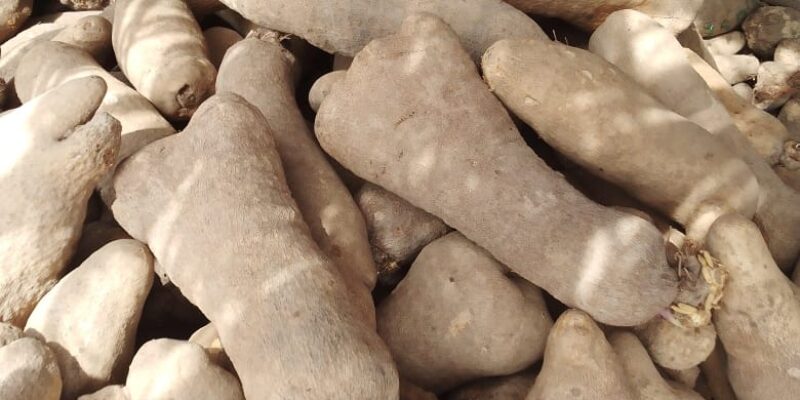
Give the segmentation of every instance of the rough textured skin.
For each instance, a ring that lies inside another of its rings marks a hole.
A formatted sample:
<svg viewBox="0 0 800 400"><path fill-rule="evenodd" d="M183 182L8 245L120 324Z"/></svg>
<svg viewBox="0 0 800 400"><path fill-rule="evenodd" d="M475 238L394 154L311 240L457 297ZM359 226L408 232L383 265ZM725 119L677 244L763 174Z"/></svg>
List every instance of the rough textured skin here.
<svg viewBox="0 0 800 400"><path fill-rule="evenodd" d="M237 95L225 93L205 101L184 131L151 144L120 165L114 180L117 198L111 208L117 220L132 236L146 243L182 293L202 310L217 329L222 343L241 378L246 396L253 399L349 399L354 398L397 399L398 378L387 349L357 310L334 263L325 257L314 242L287 185L271 130L260 112Z"/></svg>
<svg viewBox="0 0 800 400"><path fill-rule="evenodd" d="M30 49L20 62L15 82L18 96L24 102L50 89L70 80L82 77L95 76L104 80L108 89L98 110L109 114L121 122L122 128L122 140L118 160L123 160L149 143L175 132L174 128L164 119L150 102L135 90L115 78L94 60L89 54L74 46L56 42L43 42ZM107 201L113 194L104 192Z"/></svg>
<svg viewBox="0 0 800 400"><path fill-rule="evenodd" d="M631 10L614 13L595 31L590 41L590 50L612 63L647 90L649 94L664 105L708 131L722 144L739 156L748 166L757 179L760 191L755 219L768 239L771 252L782 268L787 269L792 267L800 251L800 199L800 195L785 185L739 130L723 105L717 99L701 77L694 70L685 56L685 51L669 32L645 15Z"/></svg>
<svg viewBox="0 0 800 400"><path fill-rule="evenodd" d="M7 400L59 400L61 392L62 383L56 360L49 348L34 338L22 338L0 348L0 399Z"/></svg>
<svg viewBox="0 0 800 400"><path fill-rule="evenodd" d="M106 86L100 78L84 78L69 82L34 99L23 106L0 116L0 151L2 155L0 159L0 211L0 272L0 321L8 321L22 327L36 303L55 283L62 269L69 261L79 237L89 197L96 184L111 168L118 152L120 140L120 124L107 114L99 114L89 122L105 93Z"/></svg>
<svg viewBox="0 0 800 400"><path fill-rule="evenodd" d="M421 388L411 383L406 380L401 378L399 396L400 394L400 400L436 400L438 399L436 395Z"/></svg>
<svg viewBox="0 0 800 400"><path fill-rule="evenodd" d="M524 371L513 375L501 377L484 378L462 386L449 393L442 398L445 400L524 400L534 384L536 378L536 374L530 371Z"/></svg>
<svg viewBox="0 0 800 400"><path fill-rule="evenodd" d="M388 345L403 377L426 389L439 393L478 378L515 373L533 364L541 358L552 322L539 289L523 280L506 276L508 270L485 251L458 233L454 232L436 240L424 248L413 264L408 274L392 293L378 307L378 332Z"/></svg>
<svg viewBox="0 0 800 400"><path fill-rule="evenodd" d="M800 37L800 10L785 7L773 6L764 6L749 15L742 25L749 47L755 54L768 59L772 57L773 53L780 42L785 39Z"/></svg>
<svg viewBox="0 0 800 400"><path fill-rule="evenodd" d="M188 119L202 102L213 93L216 70L207 57L207 50L201 30L186 2L182 0L117 0L115 4L112 37L113 47L121 69L140 93L148 99L167 117L177 119Z"/></svg>
<svg viewBox="0 0 800 400"><path fill-rule="evenodd" d="M561 153L601 177L619 186L640 200L684 225L690 238L702 240L709 225L720 215L734 210L751 217L756 210L759 192L758 183L749 168L733 152L702 128L664 106L614 66L594 54L555 42L524 40L503 40L492 46L483 57L484 78L495 93L510 110L535 129L543 139ZM560 101L548 101L552 93L561 93L565 98Z"/></svg>
<svg viewBox="0 0 800 400"><path fill-rule="evenodd" d="M566 304L586 310L599 320L612 325L633 325L647 320L669 304L676 295L676 274L667 267L661 237L654 227L642 219L599 206L584 197L552 170L527 147L501 103L487 89L455 35L438 19L428 16L411 16L397 35L374 41L357 56L344 81L335 86L317 114L315 130L323 148L349 170L389 190L437 217L490 252L496 259Z"/></svg>
<svg viewBox="0 0 800 400"><path fill-rule="evenodd" d="M423 247L447 233L449 229L442 220L410 204L405 200L378 186L370 183L365 183L355 195L355 199L359 206L366 220L368 236L372 250L372 254L378 270L378 279L385 283L397 283L403 267L410 263Z"/></svg>
<svg viewBox="0 0 800 400"><path fill-rule="evenodd" d="M698 12L694 23L699 27L701 34L705 37L712 37L726 33L738 28L748 15L761 5L758 0L704 0Z"/></svg>
<svg viewBox="0 0 800 400"><path fill-rule="evenodd" d="M525 12L563 19L590 31L594 29L602 23L608 15L618 10L627 9L636 9L650 15L676 34L683 31L690 26L704 0L572 0L568 1L550 0L505 0Z"/></svg>
<svg viewBox="0 0 800 400"><path fill-rule="evenodd" d="M743 32L739 31L733 31L705 40L705 43L708 49L714 56L721 55L734 55L741 51L746 46L746 39Z"/></svg>
<svg viewBox="0 0 800 400"><path fill-rule="evenodd" d="M40 339L52 349L58 362L63 382L63 397L74 398L82 394L93 392L114 381L121 381L133 356L137 328L144 303L153 281L153 259L146 247L137 241L126 239L110 243L96 252L79 267L65 276L39 302L28 320L25 329L27 335Z"/></svg>
<svg viewBox="0 0 800 400"><path fill-rule="evenodd" d="M5 0L0 5L0 43L4 42L14 35L20 29L30 16L32 12L33 0Z"/></svg>
<svg viewBox="0 0 800 400"><path fill-rule="evenodd" d="M333 85L343 80L347 73L346 69L342 70L335 70L324 75L315 81L309 92L309 104L313 111L317 112L323 101L328 95L332 89Z"/></svg>
<svg viewBox="0 0 800 400"><path fill-rule="evenodd" d="M102 17L88 13L79 14L90 14L70 23L62 22L39 23L28 28L1 46L2 58L0 58L0 77L10 83L14 78L20 62L26 53L40 42L51 40L68 44L78 47L87 52L98 62L104 62L112 58L111 33L112 29L111 23Z"/></svg>
<svg viewBox="0 0 800 400"><path fill-rule="evenodd" d="M719 219L712 227L706 240L709 251L725 265L729 275L721 308L714 313L714 321L728 357L729 375L731 384L739 400L760 400L767 399L784 400L795 399L800 390L800 303L795 294L798 288L785 277L772 259L756 225L740 216L732 214Z"/></svg>
<svg viewBox="0 0 800 400"><path fill-rule="evenodd" d="M663 367L678 370L690 368L698 365L704 361L714 349L717 336L713 324L697 328L687 328L677 327L659 316L634 330L655 363Z"/></svg>
<svg viewBox="0 0 800 400"><path fill-rule="evenodd" d="M662 368L663 373L670 379L674 382L682 385L688 388L693 388L696 386L701 373L701 370L699 366L695 366L693 367L681 370L675 370L666 368Z"/></svg>
<svg viewBox="0 0 800 400"><path fill-rule="evenodd" d="M293 56L276 41L248 38L231 48L221 67L217 87L218 92L231 92L241 96L255 106L265 117L274 135L289 188L314 239L325 254L334 262L367 321L374 325L374 307L371 294L376 282L376 268L371 256L364 218L350 193L326 158L298 107L294 96L295 90L292 77L294 62Z"/></svg>
<svg viewBox="0 0 800 400"><path fill-rule="evenodd" d="M14 341L24 337L23 333L21 329L9 323L0 322L0 348Z"/></svg>
<svg viewBox="0 0 800 400"><path fill-rule="evenodd" d="M604 399L639 400L628 379L619 358L596 323L585 313L575 310L568 310L559 317L549 335L542 368L531 391L525 400L599 400Z"/></svg>
<svg viewBox="0 0 800 400"><path fill-rule="evenodd" d="M236 31L229 28L216 26L205 30L203 34L207 47L208 47L209 59L215 68L219 69L220 66L227 50L232 46L243 39L241 35Z"/></svg>
<svg viewBox="0 0 800 400"><path fill-rule="evenodd" d="M125 386L132 400L188 400L205 399L228 400L244 400L240 383L233 375L212 363L203 349L198 345L188 342L170 339L157 339L146 343L138 350L131 363Z"/></svg>
<svg viewBox="0 0 800 400"><path fill-rule="evenodd" d="M81 396L76 400L129 400L127 390L124 386L116 385L111 385L97 391L91 394Z"/></svg>
<svg viewBox="0 0 800 400"><path fill-rule="evenodd" d="M396 32L407 15L423 12L437 15L450 25L474 59L478 59L488 47L496 41L505 38L529 38L546 39L547 37L534 21L521 12L499 0L384 0L377 2L370 0L296 0L292 1L276 0L221 0L228 6L256 24L279 31L297 35L325 51L353 56L373 39L384 37Z"/></svg>
<svg viewBox="0 0 800 400"><path fill-rule="evenodd" d="M628 332L620 331L610 335L609 342L618 356L634 390L638 393L638 400L703 400L702 396L689 389L683 388L676 388L670 385L660 374L653 363L644 347L634 334Z"/></svg>
<svg viewBox="0 0 800 400"><path fill-rule="evenodd" d="M759 65L757 81L754 90L754 104L761 109L772 110L778 109L785 104L788 100L796 95L800 90L800 66L786 64L778 62L764 62Z"/></svg>
<svg viewBox="0 0 800 400"><path fill-rule="evenodd" d="M689 51L684 51L691 65L706 83L718 100L727 110L739 130L748 139L755 150L771 165L777 163L781 156L784 142L792 137L784 126L775 117L756 107L746 100L741 98L731 87L729 83L715 70L695 54Z"/></svg>

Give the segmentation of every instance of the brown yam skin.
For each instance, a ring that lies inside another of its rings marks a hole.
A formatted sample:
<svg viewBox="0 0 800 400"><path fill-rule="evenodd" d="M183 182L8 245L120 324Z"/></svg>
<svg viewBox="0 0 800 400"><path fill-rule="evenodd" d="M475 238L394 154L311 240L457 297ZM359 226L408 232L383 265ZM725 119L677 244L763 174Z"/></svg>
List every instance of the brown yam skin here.
<svg viewBox="0 0 800 400"><path fill-rule="evenodd" d="M596 55L555 42L528 40L503 40L492 46L483 57L484 76L490 87L509 109L535 129L542 138L561 153L601 177L621 187L640 200L669 216L686 227L688 237L701 242L709 226L717 217L728 212L737 211L751 218L755 212L759 197L759 187L755 177L746 164L724 145L702 128L665 107L615 67ZM563 99L555 100L552 93L563 94Z"/></svg>
<svg viewBox="0 0 800 400"><path fill-rule="evenodd" d="M480 379L462 386L446 394L442 400L524 400L534 383L536 378L536 373L528 370L513 375Z"/></svg>
<svg viewBox="0 0 800 400"><path fill-rule="evenodd" d="M182 0L119 0L115 3L112 38L114 50L120 67L136 89L153 103L165 116L175 119L188 119L205 98L213 94L216 71L207 56L207 50L201 30L186 2Z"/></svg>
<svg viewBox="0 0 800 400"><path fill-rule="evenodd" d="M0 5L0 43L4 42L16 34L30 16L32 12L33 0L4 0Z"/></svg>
<svg viewBox="0 0 800 400"><path fill-rule="evenodd" d="M225 92L205 101L183 132L152 143L120 165L113 183L118 197L111 208L117 221L134 237L147 244L172 281L191 302L197 305L215 326L223 346L240 378L247 399L398 399L398 377L388 350L348 296L346 286L334 263L320 251L290 194L270 127L259 111L239 96Z"/></svg>
<svg viewBox="0 0 800 400"><path fill-rule="evenodd" d="M507 268L495 260L485 251L456 231L433 242L424 248L405 277L396 288L378 307L378 332L391 350L401 375L421 387L439 393L474 379L516 373L541 359L548 334L553 323L548 313L540 290L525 280L508 276Z"/></svg>
<svg viewBox="0 0 800 400"><path fill-rule="evenodd" d="M681 32L690 26L702 5L704 0L571 0L567 1L549 0L505 0L510 4L523 11L530 13L563 19L584 29L592 31L604 21L608 15L616 11L624 9L636 9L652 16L676 34Z"/></svg>
<svg viewBox="0 0 800 400"><path fill-rule="evenodd" d="M228 49L235 44L243 39L241 35L236 31L229 28L216 26L202 31L208 48L209 55L209 59L216 68L219 69L221 63Z"/></svg>
<svg viewBox="0 0 800 400"><path fill-rule="evenodd" d="M784 271L792 268L800 250L800 195L784 184L764 159L760 157L751 144L739 130L725 108L715 97L704 81L695 71L685 56L684 49L670 33L646 15L632 10L625 10L614 13L593 33L588 49L615 65L643 87L654 97L666 106L702 127L746 162L757 179L760 187L759 202L755 215L755 220L764 234L774 258Z"/></svg>
<svg viewBox="0 0 800 400"><path fill-rule="evenodd" d="M774 262L756 225L741 216L731 214L719 219L711 228L707 240L708 250L724 264L729 275L721 308L714 312L714 322L728 357L728 377L738 400L759 400L768 399L783 400L796 399L800 389L800 302L796 296L797 288L781 271Z"/></svg>
<svg viewBox="0 0 800 400"><path fill-rule="evenodd" d="M599 399L640 400L630 382L621 362L599 327L587 314L577 310L568 310L559 317L549 335L542 368L531 391L525 400Z"/></svg>
<svg viewBox="0 0 800 400"><path fill-rule="evenodd" d="M547 39L546 35L531 18L502 1L496 0L347 0L332 1L328 0L221 0L224 4L254 23L270 29L293 34L328 52L352 57L372 40L395 33L407 15L424 12L437 15L450 25L474 59L478 59L491 44L502 38L530 38Z"/></svg>
<svg viewBox="0 0 800 400"><path fill-rule="evenodd" d="M294 95L295 91L293 78L294 57L276 41L248 38L238 43L229 50L221 68L217 85L217 91L237 93L259 109L271 127L285 171L287 183L313 237L324 253L336 263L352 294L364 312L365 320L374 322L374 307L371 294L376 282L376 268L371 255L364 218L348 190L339 178L317 143L298 107Z"/></svg>
<svg viewBox="0 0 800 400"><path fill-rule="evenodd" d="M676 273L667 266L660 233L643 219L599 206L584 197L552 170L528 148L502 105L487 89L468 54L463 50L455 34L441 20L429 15L414 15L407 20L398 34L374 41L357 56L345 79L334 87L317 114L316 132L322 147L348 169L398 195L439 218L488 251L503 264L568 305L584 309L600 321L613 325L633 325L647 321L676 298Z"/></svg>

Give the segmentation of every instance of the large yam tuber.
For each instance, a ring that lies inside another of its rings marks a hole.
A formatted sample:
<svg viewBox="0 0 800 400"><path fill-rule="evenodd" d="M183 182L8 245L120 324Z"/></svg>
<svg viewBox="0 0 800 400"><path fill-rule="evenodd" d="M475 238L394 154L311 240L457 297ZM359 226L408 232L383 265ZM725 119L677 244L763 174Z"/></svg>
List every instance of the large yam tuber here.
<svg viewBox="0 0 800 400"><path fill-rule="evenodd" d="M184 131L152 143L121 164L113 181L117 197L111 208L117 221L135 238L146 242L173 282L189 300L196 304L215 326L223 346L242 381L245 397L259 399L397 399L398 378L388 350L355 305L334 263L326 257L313 240L286 183L271 129L259 111L236 94L224 93L209 99L200 107Z"/></svg>
<svg viewBox="0 0 800 400"><path fill-rule="evenodd" d="M484 76L494 93L518 116L537 131L545 141L566 156L601 177L619 186L645 203L669 216L686 227L689 238L701 241L710 224L719 216L734 210L750 217L756 212L760 188L750 168L728 148L701 127L665 107L618 69L594 54L558 43L532 40L503 40L491 47L483 57ZM551 97L557 92L564 97L556 101Z"/></svg>
<svg viewBox="0 0 800 400"><path fill-rule="evenodd" d="M251 21L266 28L297 35L323 50L352 57L371 41L394 33L409 14L424 12L437 15L451 26L474 59L478 59L491 44L500 39L526 37L542 39L548 38L534 21L523 13L499 0L384 0L377 2L370 0L346 0L338 2L315 0L296 0L292 1L276 0L221 0L229 7Z"/></svg>
<svg viewBox="0 0 800 400"><path fill-rule="evenodd" d="M265 117L272 130L290 190L317 244L337 265L348 286L349 290L363 310L366 320L374 321L374 309L371 293L376 281L376 268L371 256L364 218L351 195L328 161L317 143L298 107L294 96L295 90L292 75L294 68L294 57L275 40L267 39L248 38L233 46L228 52L221 67L217 85L218 92L231 92L241 96L257 107Z"/></svg>
<svg viewBox="0 0 800 400"><path fill-rule="evenodd" d="M469 55L462 49L456 35L441 20L429 15L410 16L398 34L374 41L356 57L344 80L335 86L317 114L316 133L324 149L352 172L383 187L436 216L490 252L499 261L568 305L586 310L598 320L613 325L632 325L644 322L669 305L676 295L676 273L667 266L661 236L646 220L596 205L581 195L528 148L504 108L483 83Z"/></svg>
<svg viewBox="0 0 800 400"><path fill-rule="evenodd" d="M106 86L101 78L91 77L73 80L43 94L17 109L0 115L0 146L3 156L0 160L0 237L0 296L0 321L9 321L22 327L37 301L54 285L75 249L81 230L89 197L99 181L111 168L117 155L120 139L120 124L106 113L92 118L106 91Z"/></svg>

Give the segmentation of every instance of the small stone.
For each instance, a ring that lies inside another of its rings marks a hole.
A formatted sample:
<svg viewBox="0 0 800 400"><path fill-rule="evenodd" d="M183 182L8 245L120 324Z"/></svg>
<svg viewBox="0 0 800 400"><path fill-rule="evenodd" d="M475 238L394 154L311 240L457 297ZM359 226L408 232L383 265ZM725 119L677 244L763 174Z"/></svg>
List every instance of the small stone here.
<svg viewBox="0 0 800 400"><path fill-rule="evenodd" d="M34 338L22 338L0 348L0 399L7 400L58 400L61 394L62 384L58 366L54 357L49 348Z"/></svg>
<svg viewBox="0 0 800 400"><path fill-rule="evenodd" d="M800 11L792 8L773 6L766 6L760 8L751 14L745 21L743 25L743 29L750 49L758 56L766 58L771 58L776 48L781 41L785 39L800 37Z"/></svg>
<svg viewBox="0 0 800 400"><path fill-rule="evenodd" d="M781 110L778 118L784 125L789 132L790 136L796 138L800 138L800 98L794 98L787 101Z"/></svg>
<svg viewBox="0 0 800 400"><path fill-rule="evenodd" d="M742 22L752 10L758 7L759 3L757 0L705 0L698 13L695 23L699 28L701 33L704 37L712 37L729 32L739 27Z"/></svg>
<svg viewBox="0 0 800 400"><path fill-rule="evenodd" d="M787 65L796 66L800 69L800 38L794 38L790 39L786 39L780 42L775 51L773 61L779 63Z"/></svg>
<svg viewBox="0 0 800 400"><path fill-rule="evenodd" d="M227 400L244 400L241 385L235 377L220 367L212 363L205 351L199 345L189 342L170 339L157 339L145 343L136 354L131 364L126 383L131 400L189 400L204 399Z"/></svg>

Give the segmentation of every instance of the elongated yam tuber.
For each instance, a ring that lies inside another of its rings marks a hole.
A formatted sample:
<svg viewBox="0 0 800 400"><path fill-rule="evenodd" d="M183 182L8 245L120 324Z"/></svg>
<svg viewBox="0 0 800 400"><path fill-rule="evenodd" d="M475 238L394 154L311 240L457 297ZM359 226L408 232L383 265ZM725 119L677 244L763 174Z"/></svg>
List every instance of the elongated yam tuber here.
<svg viewBox="0 0 800 400"><path fill-rule="evenodd" d="M5 113L0 116L0 147L3 156L0 160L0 194L0 255L0 272L0 321L8 321L18 326L23 326L34 305L55 283L75 249L81 230L89 197L99 181L113 166L119 148L120 128L119 122L104 113L92 118L106 91L106 86L101 78L91 77L73 80L43 94L17 109Z"/></svg>
<svg viewBox="0 0 800 400"><path fill-rule="evenodd" d="M110 22L98 15L88 15L73 22L63 26L55 22L32 26L10 41L0 46L3 56L0 60L0 77L10 83L15 77L20 61L29 50L42 41L52 40L76 46L89 53L99 63L103 63L112 57L111 33L112 29ZM27 33L26 38L15 39Z"/></svg>
<svg viewBox="0 0 800 400"><path fill-rule="evenodd" d="M800 389L800 302L796 296L797 287L785 277L772 259L766 245L756 225L739 215L728 215L720 219L712 226L707 239L708 250L725 265L729 274L729 280L721 308L714 313L714 321L728 357L728 377L738 400L795 399Z"/></svg>
<svg viewBox="0 0 800 400"><path fill-rule="evenodd" d="M231 92L242 96L261 111L272 129L290 190L317 244L336 264L350 291L364 312L365 321L374 321L374 309L371 293L376 281L376 269L371 255L364 219L357 205L315 141L314 137L296 104L294 84L292 77L294 57L276 41L248 38L233 46L228 52L220 71L217 87L219 92Z"/></svg>
<svg viewBox="0 0 800 400"><path fill-rule="evenodd" d="M223 27L213 27L203 31L204 38L208 47L209 59L218 70L227 50L235 44L243 39L241 35L237 32L235 30Z"/></svg>
<svg viewBox="0 0 800 400"><path fill-rule="evenodd" d="M524 369L540 359L552 322L538 288L521 279L517 282L506 276L507 270L485 251L458 233L454 232L433 242L424 248L401 283L378 307L378 331L391 350L401 375L424 388L439 393L474 379L490 376L507 375Z"/></svg>
<svg viewBox="0 0 800 400"><path fill-rule="evenodd" d="M380 38L394 33L407 15L424 12L437 15L450 25L474 59L478 59L491 44L503 38L531 38L546 39L547 37L534 21L508 4L498 0L384 0L377 2L370 0L346 0L338 3L316 0L222 0L223 3L249 20L264 27L299 36L316 46L328 52L353 56L373 39Z"/></svg>
<svg viewBox="0 0 800 400"><path fill-rule="evenodd" d="M137 90L154 104L163 114L174 119L188 119L202 102L213 93L216 70L208 59L203 35L186 2L182 0L119 0L115 3L112 39L119 66Z"/></svg>
<svg viewBox="0 0 800 400"><path fill-rule="evenodd" d="M549 400L575 398L634 400L639 399L630 382L619 358L596 323L585 313L575 310L568 310L559 317L549 335L542 368L531 391L525 400Z"/></svg>
<svg viewBox="0 0 800 400"><path fill-rule="evenodd" d="M800 195L785 185L765 161L758 154L737 127L725 108L715 97L704 81L694 70L685 56L684 50L670 33L644 14L631 10L625 10L613 14L595 31L590 42L590 50L599 55L619 68L648 91L654 97L668 107L705 129L745 161L758 180L760 194L755 218L768 241L772 254L783 269L791 268L800 253L800 203Z"/></svg>
<svg viewBox="0 0 800 400"><path fill-rule="evenodd" d="M147 243L174 283L189 300L196 304L215 326L226 351L240 377L246 398L337 399L397 399L398 376L385 345L362 317L336 267L316 245L287 186L271 129L259 111L239 96L224 92L203 103L184 131L152 143L122 163L113 181L117 196L111 208L117 221L135 238Z"/></svg>
<svg viewBox="0 0 800 400"><path fill-rule="evenodd" d="M613 325L633 325L647 321L676 298L676 275L666 264L661 235L648 221L593 204L553 171L527 147L506 111L484 84L454 33L440 20L427 14L409 17L398 34L371 42L355 59L344 81L338 83L323 104L316 118L316 133L323 148L349 170L383 187L439 218L490 252L499 261L566 304L586 310L598 320Z"/></svg>
<svg viewBox="0 0 800 400"><path fill-rule="evenodd" d="M337 70L324 75L315 81L309 92L309 104L313 111L317 112L323 101L328 95L332 89L333 85L343 80L346 75L347 70Z"/></svg>
<svg viewBox="0 0 800 400"><path fill-rule="evenodd" d="M581 49L571 48L560 43L530 40L503 40L492 46L483 57L484 76L494 93L518 116L535 129L546 142L571 159L601 177L621 187L642 201L684 225L690 238L701 241L709 225L719 216L734 210L750 217L756 212L759 193L758 183L749 168L733 152L702 128L667 108L648 94L618 69L601 58ZM561 93L565 97L558 101L548 99L552 93Z"/></svg>
<svg viewBox="0 0 800 400"><path fill-rule="evenodd" d="M536 14L563 19L590 31L594 29L602 23L608 15L618 10L634 8L650 15L676 34L690 27L704 0L575 0L565 1L543 0L507 0L505 1L528 13Z"/></svg>
<svg viewBox="0 0 800 400"><path fill-rule="evenodd" d="M122 140L118 160L123 160L149 143L175 132L174 128L163 118L149 101L136 91L115 78L96 62L88 53L71 45L55 42L42 42L30 50L20 62L18 75L15 79L18 97L24 102L66 81L85 76L97 76L104 80L108 89L98 110L109 114L121 122L122 128Z"/></svg>

